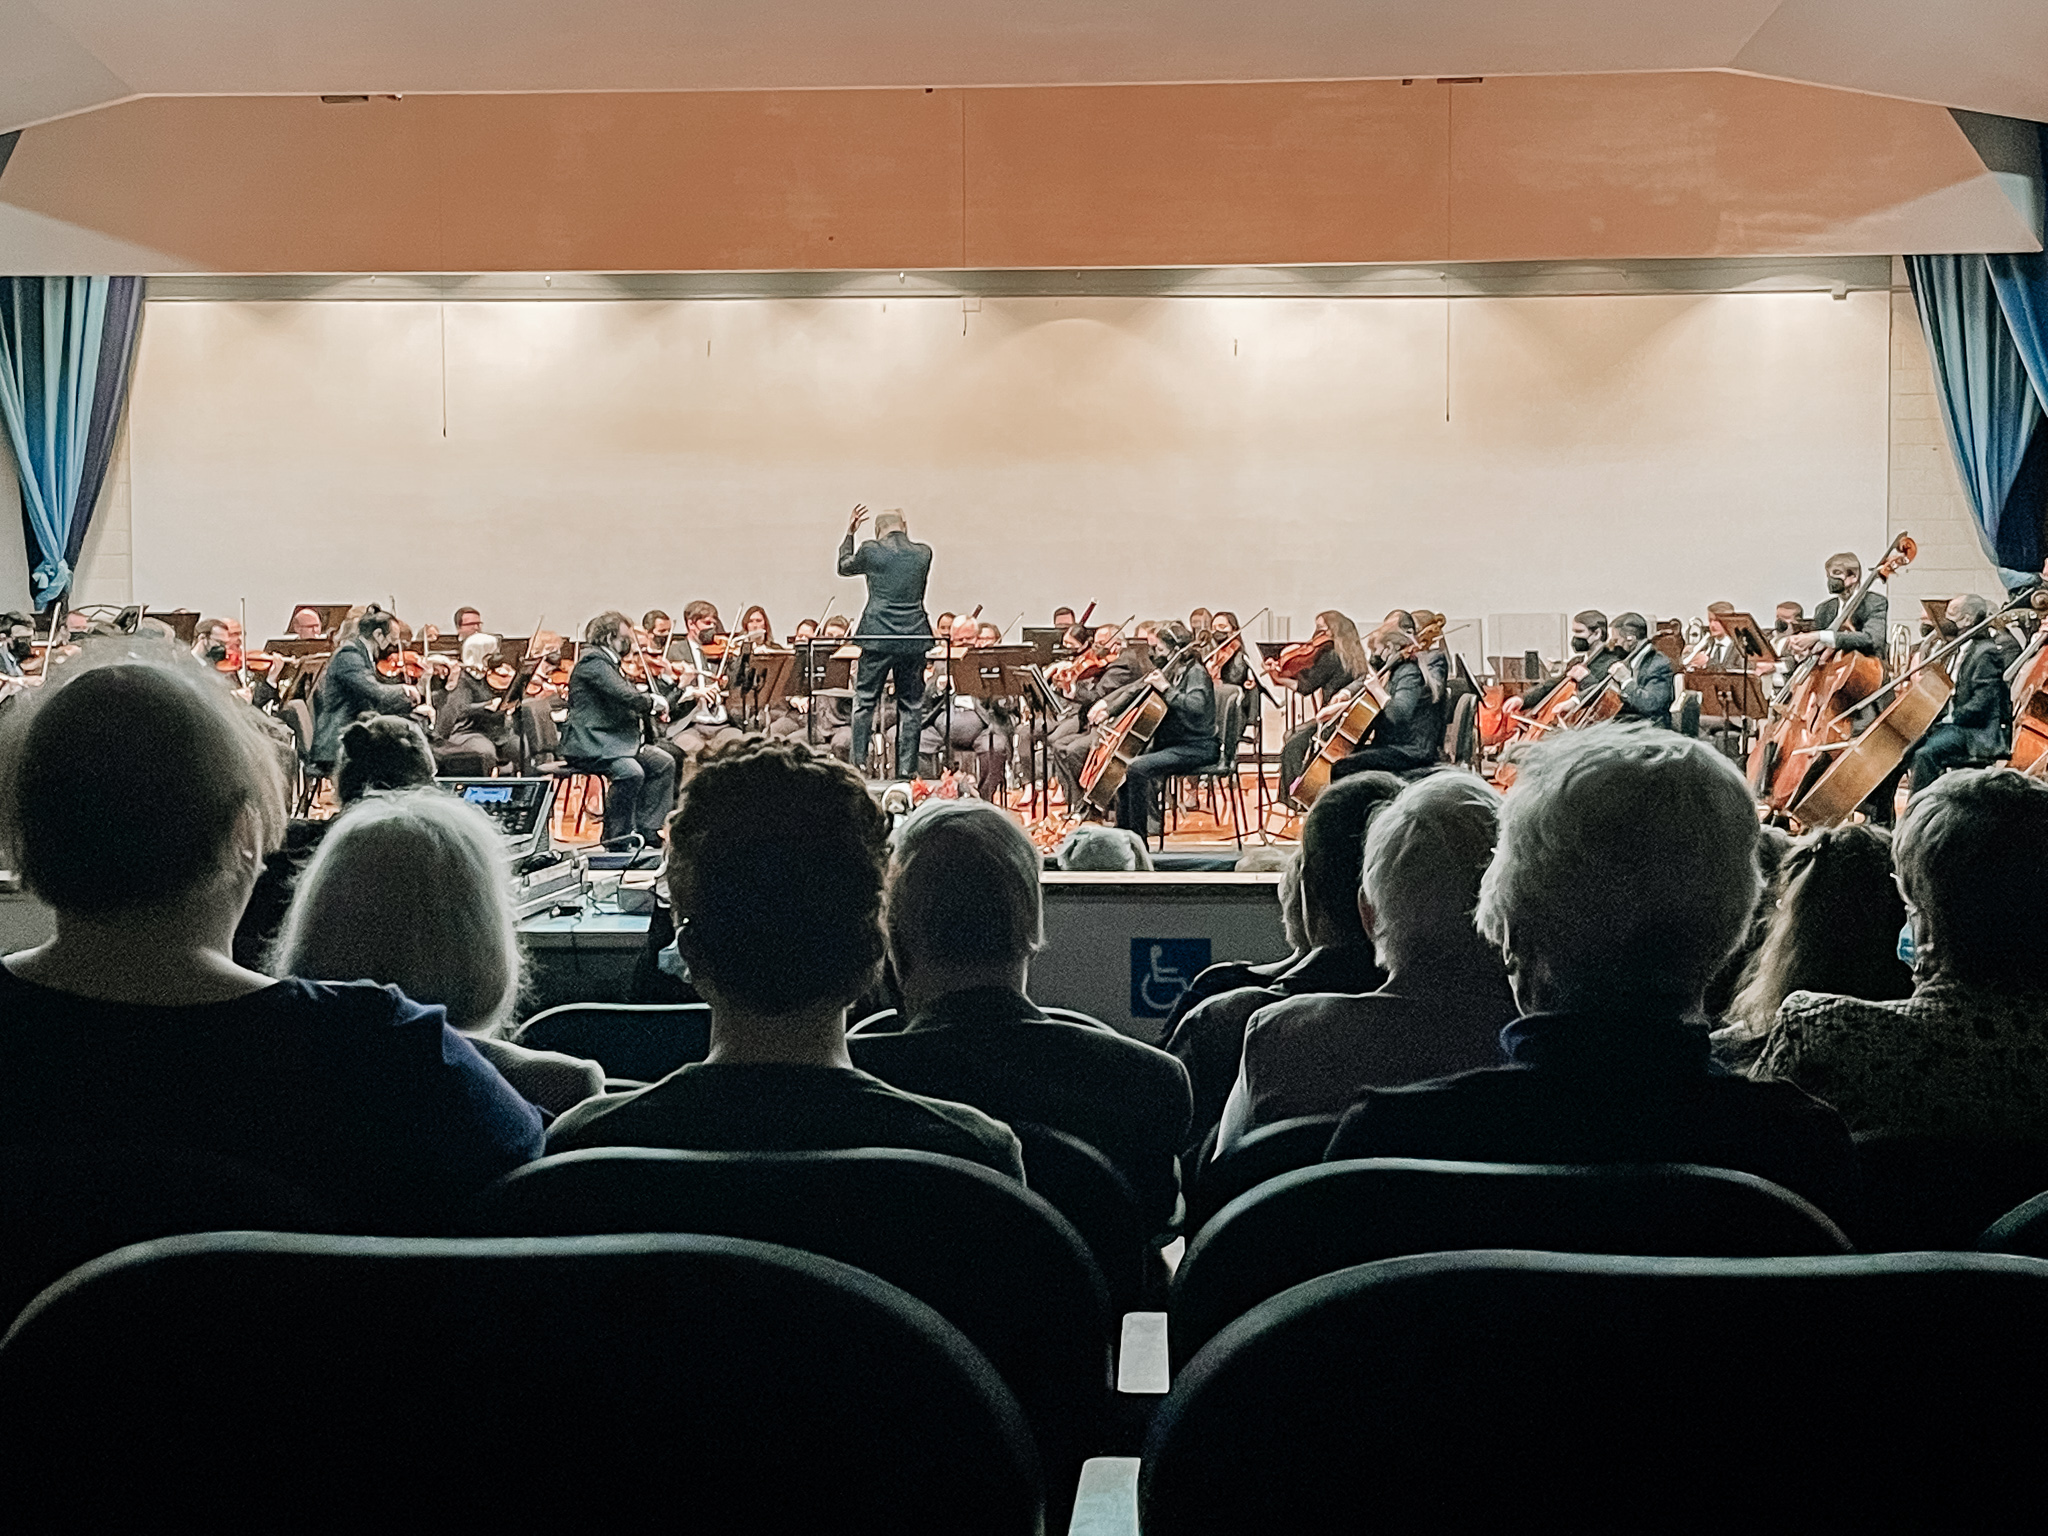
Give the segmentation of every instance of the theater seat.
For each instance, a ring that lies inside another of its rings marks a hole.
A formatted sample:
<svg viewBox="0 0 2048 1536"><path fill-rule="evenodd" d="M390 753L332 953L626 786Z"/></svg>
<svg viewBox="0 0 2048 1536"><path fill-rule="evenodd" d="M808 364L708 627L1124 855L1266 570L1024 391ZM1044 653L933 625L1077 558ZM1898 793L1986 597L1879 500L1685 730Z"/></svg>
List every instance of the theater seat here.
<svg viewBox="0 0 2048 1536"><path fill-rule="evenodd" d="M67 1146L0 1145L0 1318L11 1319L42 1289L86 1261L126 1245L158 1237L231 1228L332 1231L339 1223L308 1194L268 1171L196 1149L171 1145L123 1143Z"/></svg>
<svg viewBox="0 0 2048 1536"><path fill-rule="evenodd" d="M693 1232L777 1243L826 1256L875 1274L935 1309L975 1344L1010 1385L1034 1427L1055 1508L1065 1507L1082 1460L1096 1448L1110 1392L1111 1317L1106 1287L1079 1235L1043 1198L978 1165L929 1153L888 1149L818 1152L743 1153L614 1148L556 1154L509 1173L474 1201L464 1228L478 1236L552 1236L641 1231Z"/></svg>
<svg viewBox="0 0 2048 1536"><path fill-rule="evenodd" d="M1349 1268L1284 1291L1232 1324L1194 1357L1160 1408L1147 1442L1140 1484L1144 1536L1454 1529L1685 1530L1899 1530L2031 1524L2038 1503L2029 1473L2048 1428L2048 1263L1970 1253L1742 1260L1596 1256L1497 1251L1440 1253Z"/></svg>
<svg viewBox="0 0 2048 1536"><path fill-rule="evenodd" d="M1014 1399L981 1354L930 1308L858 1269L784 1247L712 1237L647 1235L540 1240L372 1239L226 1232L139 1245L93 1262L44 1294L0 1345L0 1438L10 1457L9 1514L18 1529L148 1528L190 1522L189 1528L606 1529L1036 1533L1043 1513L1029 1433Z"/></svg>
<svg viewBox="0 0 2048 1536"><path fill-rule="evenodd" d="M1708 1257L1750 1257L1841 1254L1850 1243L1828 1217L1798 1196L1751 1174L1686 1165L1612 1165L1581 1167L1364 1159L1323 1164L1280 1175L1230 1205L1193 1239L1173 1279L1169 1340L1175 1364L1183 1363L1229 1322L1292 1285L1359 1263L1433 1251L1482 1247Z"/></svg>
<svg viewBox="0 0 2048 1536"><path fill-rule="evenodd" d="M710 1010L707 1004L637 1004L583 1003L556 1006L535 1015L510 1034L513 1042L534 1049L555 1051L600 1062L607 1076L645 1083L660 1080L687 1063L702 1061L709 1051Z"/></svg>
<svg viewBox="0 0 2048 1536"><path fill-rule="evenodd" d="M2018 1205L1987 1228L1976 1245L1980 1251L2048 1258L2048 1192Z"/></svg>
<svg viewBox="0 0 2048 1536"><path fill-rule="evenodd" d="M2048 1189L2048 1141L1991 1140L1911 1135L1865 1134L1856 1138L1863 1185L1863 1214L1855 1238L1865 1252L1975 1248L1984 1229L2021 1202Z"/></svg>
<svg viewBox="0 0 2048 1536"><path fill-rule="evenodd" d="M1028 1185L1070 1222L1086 1243L1107 1281L1112 1310L1119 1314L1157 1300L1163 1293L1165 1274L1142 1205L1128 1179L1100 1149L1062 1130L1026 1121L1012 1121L1011 1127L1021 1142Z"/></svg>
<svg viewBox="0 0 2048 1536"><path fill-rule="evenodd" d="M1184 1229L1191 1238L1231 1201L1279 1174L1319 1163L1342 1114L1291 1117L1259 1127L1239 1139L1223 1156L1200 1162L1193 1174Z"/></svg>

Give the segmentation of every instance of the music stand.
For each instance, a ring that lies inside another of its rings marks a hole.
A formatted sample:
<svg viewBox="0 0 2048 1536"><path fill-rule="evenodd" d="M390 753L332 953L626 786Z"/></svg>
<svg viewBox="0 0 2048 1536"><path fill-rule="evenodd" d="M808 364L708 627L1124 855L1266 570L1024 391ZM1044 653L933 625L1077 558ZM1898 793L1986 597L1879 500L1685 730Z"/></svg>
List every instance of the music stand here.
<svg viewBox="0 0 2048 1536"><path fill-rule="evenodd" d="M1023 643L1032 649L1036 662L1041 666L1050 665L1056 658L1060 642L1065 632L1062 628L1054 626L1024 626L1021 632Z"/></svg>
<svg viewBox="0 0 2048 1536"><path fill-rule="evenodd" d="M324 639L309 640L292 637L270 640L261 649L280 655L297 658L330 655L333 649L332 641Z"/></svg>
<svg viewBox="0 0 2048 1536"><path fill-rule="evenodd" d="M1761 664L1774 664L1780 659L1768 635L1751 614L1741 612L1732 612L1717 616L1722 627L1740 647L1751 671Z"/></svg>
<svg viewBox="0 0 2048 1536"><path fill-rule="evenodd" d="M952 689L948 699L949 719L952 696L994 700L1012 698L1035 703L1034 671L1037 662L1031 645L1005 644L952 653L947 663ZM1037 804L1038 786L1034 783L1033 804ZM950 751L950 730L945 744Z"/></svg>
<svg viewBox="0 0 2048 1536"><path fill-rule="evenodd" d="M197 610L142 610L136 617L154 620L167 626L181 643L189 646L195 643L197 638L197 626L200 616ZM117 623L117 627L124 627L129 632L134 632L133 626L122 626Z"/></svg>
<svg viewBox="0 0 2048 1536"><path fill-rule="evenodd" d="M733 679L731 693L742 702L741 715L744 720L755 722L765 719L767 709L790 697L796 659L792 651L776 650L755 650L743 659L737 677Z"/></svg>

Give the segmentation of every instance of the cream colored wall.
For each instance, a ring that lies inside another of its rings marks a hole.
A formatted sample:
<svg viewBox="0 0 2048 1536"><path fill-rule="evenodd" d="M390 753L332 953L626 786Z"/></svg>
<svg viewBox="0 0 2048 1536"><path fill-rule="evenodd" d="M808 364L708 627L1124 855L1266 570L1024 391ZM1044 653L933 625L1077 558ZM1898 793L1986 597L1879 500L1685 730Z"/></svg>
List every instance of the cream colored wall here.
<svg viewBox="0 0 2048 1536"><path fill-rule="evenodd" d="M131 536L132 514L132 470L128 422L125 416L101 493L100 503L81 548L79 565L74 577L73 606L80 607L97 604L127 605L135 601Z"/></svg>
<svg viewBox="0 0 2048 1536"><path fill-rule="evenodd" d="M1890 300L1883 292L1506 298L761 299L718 302L151 302L131 402L133 594L151 604L229 611L245 596L257 636L277 632L292 602L386 600L439 623L468 601L504 632L710 596L732 620L743 602L764 601L782 628L828 601L857 608L860 584L834 578L831 560L850 504L900 508L937 551L932 606L985 606L999 623L1093 600L1110 619L1216 605L1288 616L1298 635L1324 606L1372 617L1398 603L1477 613L1619 608L1692 615L1722 596L1764 613L1783 595L1819 596L1819 560L1836 547L1876 550L1887 525ZM117 567L106 545L94 579Z"/></svg>

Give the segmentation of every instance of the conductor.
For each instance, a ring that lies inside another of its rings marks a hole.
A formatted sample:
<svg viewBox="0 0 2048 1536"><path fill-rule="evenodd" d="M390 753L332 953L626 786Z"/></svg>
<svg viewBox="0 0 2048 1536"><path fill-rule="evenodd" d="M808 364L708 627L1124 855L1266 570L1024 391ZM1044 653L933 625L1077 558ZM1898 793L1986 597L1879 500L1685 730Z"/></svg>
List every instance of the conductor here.
<svg viewBox="0 0 2048 1536"><path fill-rule="evenodd" d="M875 537L855 547L856 532L869 515L863 504L853 508L836 564L839 576L864 576L868 597L853 638L860 647L850 745L853 764L863 771L875 713L885 675L893 675L897 714L897 772L914 772L919 744L926 654L934 642L924 600L933 553L928 545L911 542L902 513L887 510L875 518Z"/></svg>

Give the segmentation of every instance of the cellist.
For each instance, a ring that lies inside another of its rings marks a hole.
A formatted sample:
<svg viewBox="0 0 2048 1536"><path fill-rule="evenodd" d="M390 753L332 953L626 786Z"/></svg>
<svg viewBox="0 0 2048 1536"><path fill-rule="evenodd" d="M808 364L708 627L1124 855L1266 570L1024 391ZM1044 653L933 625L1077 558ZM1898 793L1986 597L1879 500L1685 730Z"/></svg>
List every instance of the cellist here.
<svg viewBox="0 0 2048 1536"><path fill-rule="evenodd" d="M1520 701L1524 710L1533 711L1566 680L1573 682L1581 695L1591 692L1605 680L1608 671L1620 658L1620 653L1610 647L1608 619L1602 611L1587 609L1572 617L1570 640L1573 662L1559 677L1540 682L1525 690Z"/></svg>
<svg viewBox="0 0 2048 1536"><path fill-rule="evenodd" d="M1067 694L1073 705L1056 723L1047 741L1069 808L1080 807L1079 776L1093 750L1100 726L1109 714L1102 701L1138 680L1149 663L1148 649L1154 626L1148 620L1135 625L1127 642L1119 625L1098 625L1082 666L1077 667Z"/></svg>
<svg viewBox="0 0 2048 1536"><path fill-rule="evenodd" d="M1166 698L1166 715L1152 734L1149 750L1129 761L1118 794L1118 825L1146 837L1157 785L1172 773L1210 766L1219 759L1214 685L1184 626L1169 619L1154 628L1147 651L1153 668L1145 677L1095 706L1112 718L1124 712L1145 687L1157 688Z"/></svg>
<svg viewBox="0 0 2048 1536"><path fill-rule="evenodd" d="M1956 686L1938 719L1906 757L1909 793L1916 794L1950 769L2003 756L2010 748L2011 696L2005 673L2018 652L1999 626L1991 626L1968 641L1950 662ZM1949 602L1940 625L1941 636L1952 637L1983 622L1990 614L1990 604L1981 595L1969 594Z"/></svg>
<svg viewBox="0 0 2048 1536"><path fill-rule="evenodd" d="M1831 595L1814 609L1810 630L1787 637L1786 646L1794 656L1803 658L1818 646L1870 655L1884 660L1888 646L1888 599L1873 587L1858 604L1854 613L1845 615L1840 612L1845 595L1861 582L1862 569L1859 557L1851 551L1831 555L1825 565L1827 589Z"/></svg>
<svg viewBox="0 0 2048 1536"><path fill-rule="evenodd" d="M1416 635L1392 622L1374 631L1366 642L1386 700L1355 749L1331 768L1332 780L1374 769L1400 773L1434 765L1442 760L1446 690L1418 655ZM1363 679L1352 688L1364 687Z"/></svg>

